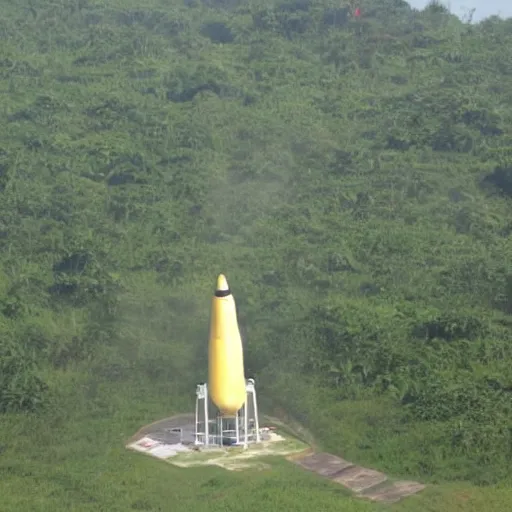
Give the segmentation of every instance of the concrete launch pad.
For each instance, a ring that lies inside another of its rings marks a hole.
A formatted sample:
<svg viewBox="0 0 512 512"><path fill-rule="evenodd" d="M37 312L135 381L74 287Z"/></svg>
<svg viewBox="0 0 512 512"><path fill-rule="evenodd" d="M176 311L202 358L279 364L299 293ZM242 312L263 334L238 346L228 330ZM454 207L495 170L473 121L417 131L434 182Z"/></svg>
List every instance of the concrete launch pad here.
<svg viewBox="0 0 512 512"><path fill-rule="evenodd" d="M334 455L323 452L315 453L314 447L286 433L290 430L303 439L294 429L286 428L284 424L275 418L263 417L263 425L273 425L269 429L264 426L261 430L261 442L249 445L247 449L238 446L224 447L214 445L210 446L196 446L195 441L196 427L194 414L184 414L162 420L143 427L128 441L127 448L155 457L182 468L198 466L216 466L232 471L269 469L270 465L261 459L267 456L281 456L305 469L344 486L362 498L381 503L393 503L419 492L425 488L423 484L412 481L390 481L386 475L378 471L362 467Z"/></svg>
<svg viewBox="0 0 512 512"><path fill-rule="evenodd" d="M206 446L196 446L195 441L195 415L181 415L159 421L144 427L135 434L127 445L128 449L140 452L168 462L176 466L184 468L196 466L212 465L235 471L250 469L266 469L270 466L261 460L264 456L280 456L285 457L303 452L308 448L306 444L290 436L285 437L276 431L263 427L261 431L261 442L249 445L246 449L238 446L222 447L216 445Z"/></svg>
<svg viewBox="0 0 512 512"><path fill-rule="evenodd" d="M130 442L134 442L145 436L148 436L155 440L165 444L174 444L178 443L189 444L193 444L195 437L195 418L193 414L182 414L158 421L145 426L138 431L132 438Z"/></svg>

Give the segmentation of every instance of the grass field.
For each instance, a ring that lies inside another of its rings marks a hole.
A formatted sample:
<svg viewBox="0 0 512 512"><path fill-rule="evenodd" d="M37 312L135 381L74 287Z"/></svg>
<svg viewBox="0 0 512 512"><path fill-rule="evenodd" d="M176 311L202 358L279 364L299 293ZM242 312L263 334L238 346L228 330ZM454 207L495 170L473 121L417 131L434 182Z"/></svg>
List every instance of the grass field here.
<svg viewBox="0 0 512 512"><path fill-rule="evenodd" d="M464 484L430 485L422 492L391 506L373 504L354 497L340 486L306 471L279 457L267 458L272 470L231 472L218 468L199 468L181 469L126 449L124 443L141 425L193 406L193 395L178 400L172 393L144 382L131 385L102 382L89 376L63 372L54 384L60 391L56 393L51 411L41 416L5 415L1 424L0 489L2 512L36 511L127 511L131 510L187 512L208 510L213 511L335 511L358 512L390 509L411 512L429 511L506 512L512 499L512 489L504 486L480 488Z"/></svg>

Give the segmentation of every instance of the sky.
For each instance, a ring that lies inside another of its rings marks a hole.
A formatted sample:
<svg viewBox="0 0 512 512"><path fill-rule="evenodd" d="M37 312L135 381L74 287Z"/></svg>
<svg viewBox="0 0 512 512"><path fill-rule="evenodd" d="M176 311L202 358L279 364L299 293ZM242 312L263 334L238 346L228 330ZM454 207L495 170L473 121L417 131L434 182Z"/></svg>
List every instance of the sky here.
<svg viewBox="0 0 512 512"><path fill-rule="evenodd" d="M498 15L504 18L512 17L512 0L442 0L442 3L448 7L452 13L462 18L469 13L471 9L475 9L473 17L473 21L476 22L493 15ZM411 6L418 9L423 9L429 2L429 0L408 0Z"/></svg>

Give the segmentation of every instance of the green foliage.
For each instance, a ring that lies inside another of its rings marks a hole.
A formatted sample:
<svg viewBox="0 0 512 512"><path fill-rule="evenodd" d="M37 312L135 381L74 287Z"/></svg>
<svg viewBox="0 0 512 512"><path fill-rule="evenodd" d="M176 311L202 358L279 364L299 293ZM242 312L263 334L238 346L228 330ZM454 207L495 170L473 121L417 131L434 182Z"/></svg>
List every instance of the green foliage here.
<svg viewBox="0 0 512 512"><path fill-rule="evenodd" d="M0 412L34 411L43 403L45 391L48 387L37 374L36 359L33 352L29 349L25 349L21 346L8 338L8 333L2 331L3 339L0 345Z"/></svg>
<svg viewBox="0 0 512 512"><path fill-rule="evenodd" d="M483 485L502 481L510 470L512 306L512 175L512 46L510 21L492 18L477 25L464 24L435 1L420 13L401 1L364 1L360 19L352 17L353 4L303 0L243 3L235 0L173 2L5 0L0 18L0 93L4 118L0 135L0 411L17 426L54 418L54 428L72 437L65 420L79 422L89 407L99 429L119 407L134 408L117 423L136 428L167 408L192 409L194 384L205 379L209 300L216 273L226 271L237 300L248 374L256 378L263 403L270 409L282 409L308 425L319 442L331 451L394 473L435 481L468 479ZM96 382L122 390L111 402ZM300 507L276 497L275 508ZM142 499L122 508L152 508ZM58 473L52 485L73 486ZM58 391L64 381L71 389L67 399ZM30 505L13 500L11 509L29 509ZM14 416L16 411L36 411L36 416Z"/></svg>

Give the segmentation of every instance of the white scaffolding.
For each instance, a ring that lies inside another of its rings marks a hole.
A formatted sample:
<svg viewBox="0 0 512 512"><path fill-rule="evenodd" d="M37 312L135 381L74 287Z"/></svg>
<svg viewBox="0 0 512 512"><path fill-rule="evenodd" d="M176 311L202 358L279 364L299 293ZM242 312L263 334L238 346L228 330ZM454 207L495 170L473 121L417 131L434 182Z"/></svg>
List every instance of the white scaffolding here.
<svg viewBox="0 0 512 512"><path fill-rule="evenodd" d="M259 425L258 409L254 379L247 379L246 384L246 401L235 417L223 417L217 412L214 418L209 417L209 398L207 384L199 384L196 388L195 431L195 445L210 446L241 446L247 448L249 444L259 443L261 439Z"/></svg>
<svg viewBox="0 0 512 512"><path fill-rule="evenodd" d="M196 396L195 419L195 438L194 445L203 445L208 446L210 443L209 422L208 403L208 393L207 384L198 384L196 387Z"/></svg>

